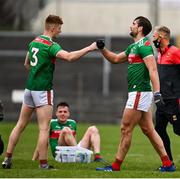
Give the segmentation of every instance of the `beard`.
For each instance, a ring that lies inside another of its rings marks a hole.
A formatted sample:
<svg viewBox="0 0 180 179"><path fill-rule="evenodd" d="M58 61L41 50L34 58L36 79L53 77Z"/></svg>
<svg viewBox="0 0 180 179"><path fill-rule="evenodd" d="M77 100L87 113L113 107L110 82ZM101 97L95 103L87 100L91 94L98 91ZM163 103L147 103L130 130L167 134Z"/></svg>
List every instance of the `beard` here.
<svg viewBox="0 0 180 179"><path fill-rule="evenodd" d="M135 37L138 35L133 32L131 31L130 30L129 35L134 38Z"/></svg>

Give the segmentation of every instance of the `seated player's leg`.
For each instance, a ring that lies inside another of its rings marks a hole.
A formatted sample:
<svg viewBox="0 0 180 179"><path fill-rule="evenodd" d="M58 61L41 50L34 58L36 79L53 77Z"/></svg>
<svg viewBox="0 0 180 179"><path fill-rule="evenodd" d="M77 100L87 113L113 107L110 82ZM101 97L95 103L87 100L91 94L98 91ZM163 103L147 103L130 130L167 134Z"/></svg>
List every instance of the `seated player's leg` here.
<svg viewBox="0 0 180 179"><path fill-rule="evenodd" d="M81 147L86 148L88 149L93 148L94 154L94 161L97 162L105 162L102 158L102 156L100 154L100 136L99 131L96 126L90 126L85 133L79 144Z"/></svg>
<svg viewBox="0 0 180 179"><path fill-rule="evenodd" d="M64 127L61 131L58 141L58 145L61 146L73 146L77 145L77 143L75 137L74 137L72 132L70 128L68 127Z"/></svg>
<svg viewBox="0 0 180 179"><path fill-rule="evenodd" d="M90 147L93 147L95 153L99 153L100 151L100 137L99 132L96 126L90 126L85 133L82 139L81 140L81 147L85 148L90 149Z"/></svg>

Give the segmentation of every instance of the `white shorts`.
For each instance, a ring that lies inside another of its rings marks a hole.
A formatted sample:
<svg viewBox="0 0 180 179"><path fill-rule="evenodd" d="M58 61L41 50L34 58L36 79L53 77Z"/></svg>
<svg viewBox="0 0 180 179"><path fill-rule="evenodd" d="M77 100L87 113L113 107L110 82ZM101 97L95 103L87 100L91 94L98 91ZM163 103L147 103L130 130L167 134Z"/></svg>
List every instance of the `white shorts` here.
<svg viewBox="0 0 180 179"><path fill-rule="evenodd" d="M77 145L77 147L81 147L81 139Z"/></svg>
<svg viewBox="0 0 180 179"><path fill-rule="evenodd" d="M128 95L128 99L126 105L126 107L124 108L134 109L147 112L151 106L153 98L153 93L151 92L129 92Z"/></svg>
<svg viewBox="0 0 180 179"><path fill-rule="evenodd" d="M33 91L26 89L25 88L24 95L23 103L30 107L38 107L46 105L53 105L53 90L45 91Z"/></svg>

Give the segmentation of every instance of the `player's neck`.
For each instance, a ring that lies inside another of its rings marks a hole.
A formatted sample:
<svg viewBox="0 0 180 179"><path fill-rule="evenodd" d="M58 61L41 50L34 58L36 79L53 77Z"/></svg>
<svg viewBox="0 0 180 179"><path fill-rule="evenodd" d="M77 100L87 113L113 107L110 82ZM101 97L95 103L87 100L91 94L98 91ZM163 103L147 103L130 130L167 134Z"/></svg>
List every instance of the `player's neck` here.
<svg viewBox="0 0 180 179"><path fill-rule="evenodd" d="M52 34L46 31L44 31L43 35L48 37L51 38L52 38Z"/></svg>
<svg viewBox="0 0 180 179"><path fill-rule="evenodd" d="M134 42L138 42L139 40L144 38L145 37L139 34L137 36L133 38L134 40Z"/></svg>

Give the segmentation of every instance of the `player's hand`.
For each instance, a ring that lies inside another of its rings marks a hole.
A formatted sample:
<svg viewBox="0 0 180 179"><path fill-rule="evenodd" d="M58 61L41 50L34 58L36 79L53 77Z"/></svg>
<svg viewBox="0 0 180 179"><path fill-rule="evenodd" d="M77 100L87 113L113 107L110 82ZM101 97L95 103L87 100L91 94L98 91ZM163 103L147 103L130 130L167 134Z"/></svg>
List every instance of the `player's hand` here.
<svg viewBox="0 0 180 179"><path fill-rule="evenodd" d="M104 49L105 45L105 43L103 39L100 39L96 41L96 44L99 50L100 48L100 50Z"/></svg>
<svg viewBox="0 0 180 179"><path fill-rule="evenodd" d="M90 50L90 51L97 50L98 49L96 43L97 42L94 42L89 46Z"/></svg>
<svg viewBox="0 0 180 179"><path fill-rule="evenodd" d="M163 100L162 96L160 92L155 92L154 95L154 101L157 107L158 105L159 107L165 105L164 101Z"/></svg>

